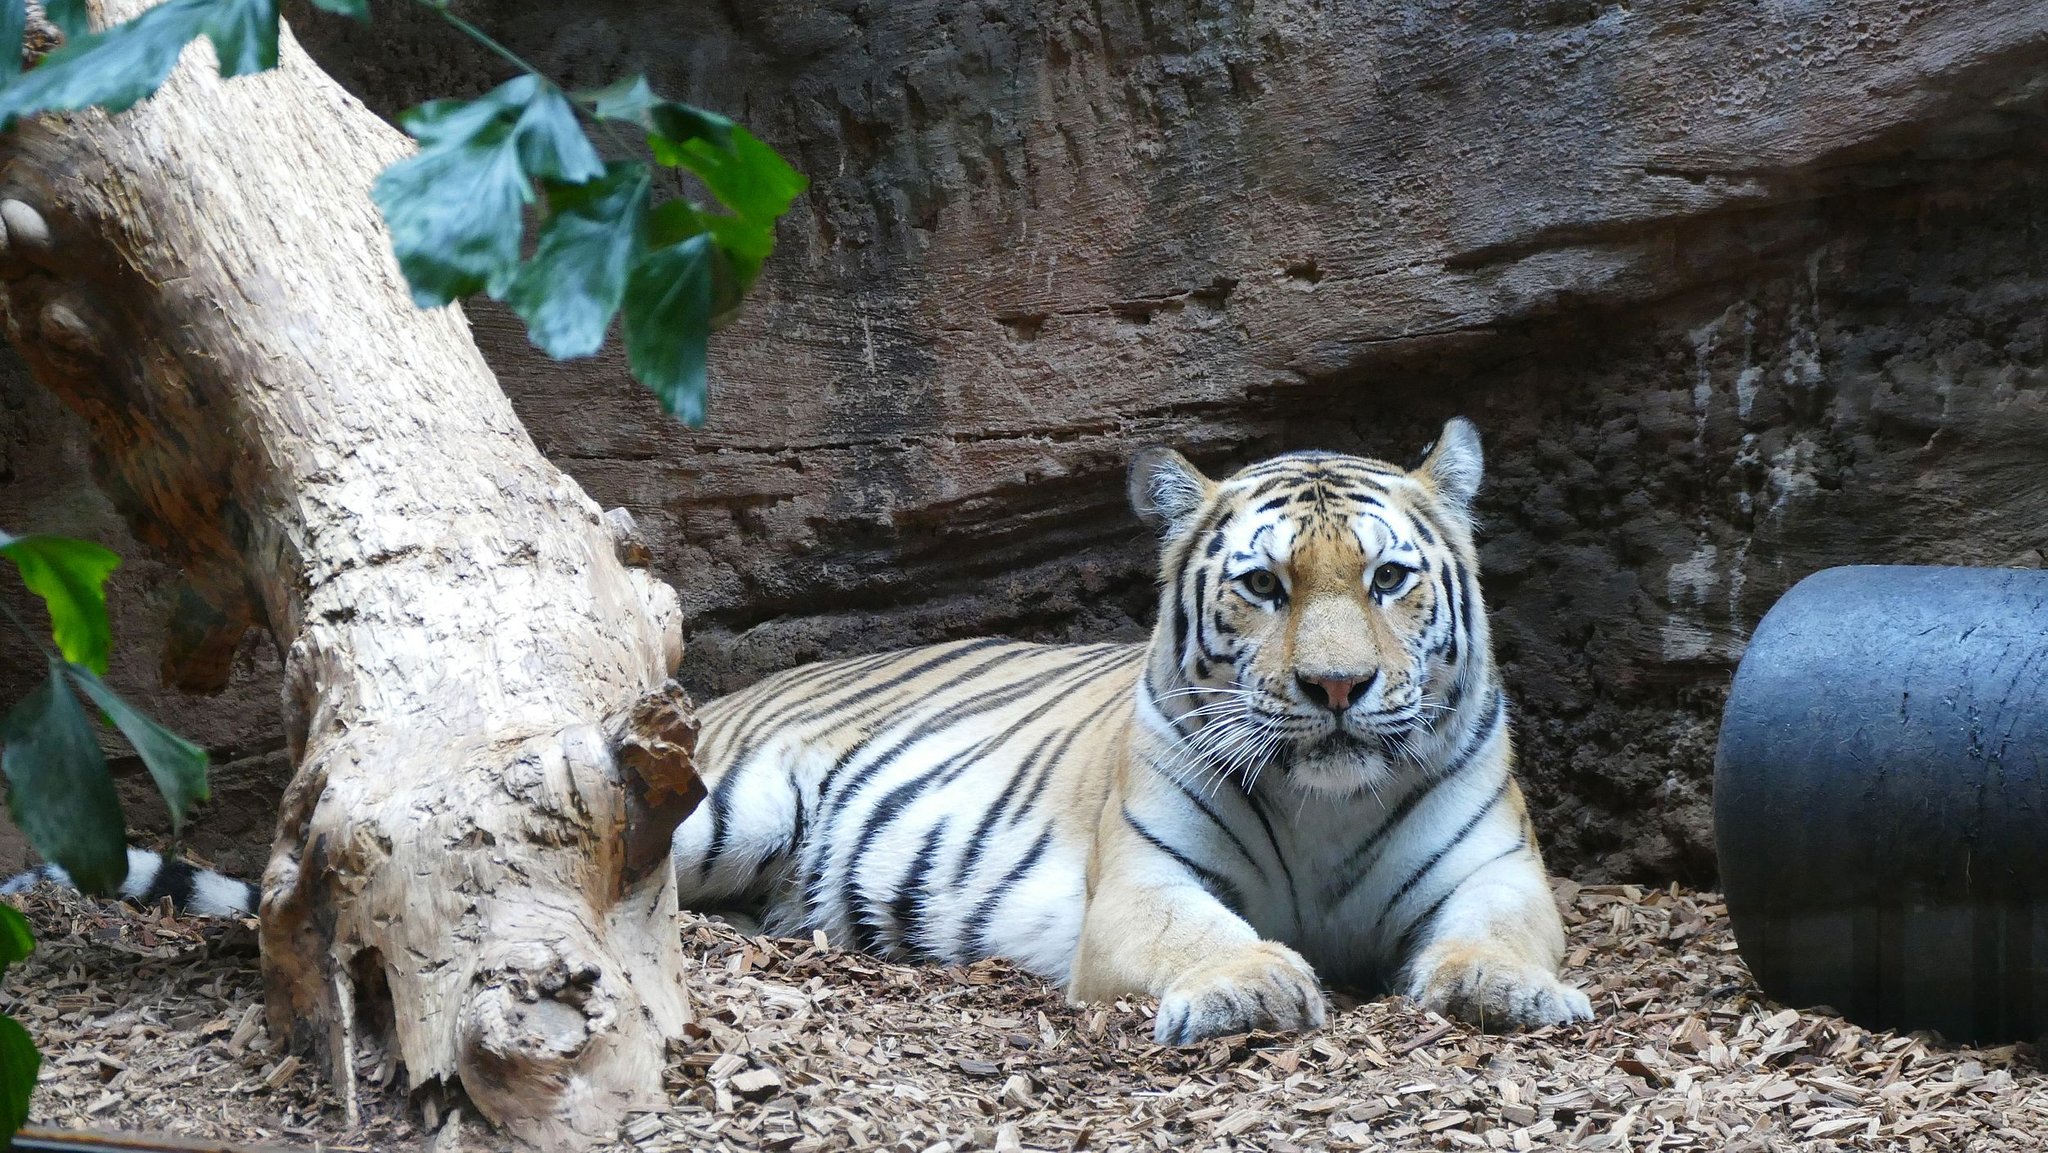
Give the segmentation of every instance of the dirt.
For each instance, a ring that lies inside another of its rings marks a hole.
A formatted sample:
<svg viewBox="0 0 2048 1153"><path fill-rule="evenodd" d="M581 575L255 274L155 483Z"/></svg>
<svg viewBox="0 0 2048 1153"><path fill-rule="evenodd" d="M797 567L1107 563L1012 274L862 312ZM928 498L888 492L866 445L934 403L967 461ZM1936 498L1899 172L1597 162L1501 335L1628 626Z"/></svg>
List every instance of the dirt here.
<svg viewBox="0 0 2048 1153"><path fill-rule="evenodd" d="M1054 988L996 961L946 969L889 964L816 941L751 938L716 920L686 918L698 1018L667 1072L672 1106L630 1116L620 1147L650 1151L883 1149L908 1153L979 1149L1501 1149L2013 1151L2035 1149L2048 1125L2048 1082L2031 1047L1947 1048L1935 1037L1866 1031L1829 1015L1771 1005L1749 981L1716 893L1557 883L1569 927L1568 977L1586 988L1597 1010L1593 1024L1507 1036L1484 1034L1394 999L1363 1003L1338 995L1329 1027L1301 1037L1253 1034L1180 1049L1151 1044L1148 999L1072 1008ZM377 1052L362 1053L356 1120L312 1067L276 1050L262 1028L251 923L185 919L41 888L18 899L42 944L0 987L0 1009L23 1018L46 1052L32 1116L37 1125L144 1131L310 1149L480 1151L503 1147L459 1101L397 1091L398 1071Z"/></svg>

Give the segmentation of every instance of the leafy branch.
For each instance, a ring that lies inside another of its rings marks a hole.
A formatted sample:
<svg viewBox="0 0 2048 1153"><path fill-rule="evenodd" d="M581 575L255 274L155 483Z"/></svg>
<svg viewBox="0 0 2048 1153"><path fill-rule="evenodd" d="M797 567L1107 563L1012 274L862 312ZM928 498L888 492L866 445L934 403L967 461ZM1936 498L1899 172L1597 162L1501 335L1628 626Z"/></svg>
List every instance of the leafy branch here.
<svg viewBox="0 0 2048 1153"><path fill-rule="evenodd" d="M12 561L27 587L43 600L51 622L50 645L2 602L0 610L42 650L49 673L43 683L0 718L0 768L7 778L9 811L39 854L64 869L81 888L101 894L118 890L127 871L125 821L93 722L78 698L80 693L135 747L167 804L174 832L180 832L191 805L208 797L205 751L166 729L119 696L102 681L111 647L111 631L104 599L104 582L120 561L114 553L90 542L52 535L13 536L0 531L0 555Z"/></svg>
<svg viewBox="0 0 2048 1153"><path fill-rule="evenodd" d="M372 192L392 235L394 251L417 304L430 309L479 292L503 301L527 324L530 341L557 360L594 355L620 313L630 371L673 415L694 426L704 419L707 335L732 317L773 249L775 226L808 181L745 128L714 112L657 96L643 75L590 91L567 93L514 53L434 0L417 0L521 71L520 75L474 100L434 100L409 111L399 120L420 148L379 175ZM117 26L88 31L84 0L48 0L46 11L66 42L25 73L19 67L27 0L0 0L0 131L24 115L98 106L116 113L159 89L186 43L203 36L213 44L223 78L266 70L278 62L277 0L168 0ZM641 159L602 158L585 131L586 123L606 134L619 152L631 150L621 133L638 132L655 165L690 172L717 203L715 209L682 197L656 200L653 169ZM320 8L367 22L369 0L313 0ZM532 256L520 259L528 209L544 204Z"/></svg>
<svg viewBox="0 0 2048 1153"><path fill-rule="evenodd" d="M180 830L192 803L207 799L206 752L164 728L103 683L111 648L111 629L104 598L104 583L119 562L117 554L90 542L52 535L13 536L0 531L0 555L11 561L28 589L42 599L50 620L48 643L3 601L0 611L42 651L50 673L42 684L0 718L0 767L8 781L8 806L17 824L42 856L63 869L80 888L97 893L114 893L127 877L126 822L93 724L78 696L81 692L137 750L167 803L174 831ZM27 1031L13 1018L0 1015L0 1147L10 1140L25 1121L41 1057ZM30 954L35 942L26 920L14 908L0 903L0 974Z"/></svg>

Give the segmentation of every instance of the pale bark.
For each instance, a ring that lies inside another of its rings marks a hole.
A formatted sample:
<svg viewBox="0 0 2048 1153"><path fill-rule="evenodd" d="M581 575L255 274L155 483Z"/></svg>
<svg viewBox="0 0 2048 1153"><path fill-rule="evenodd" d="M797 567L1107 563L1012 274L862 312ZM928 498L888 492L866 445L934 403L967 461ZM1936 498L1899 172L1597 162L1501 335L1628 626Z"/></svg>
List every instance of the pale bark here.
<svg viewBox="0 0 2048 1153"><path fill-rule="evenodd" d="M575 1147L606 1139L625 1108L658 1102L666 1044L689 1019L665 842L700 791L688 758L695 720L669 678L681 656L680 610L672 589L648 575L628 518L609 517L535 449L476 350L460 310L413 307L367 188L407 142L312 66L287 33L279 70L223 83L200 45L158 97L121 116L90 113L26 123L0 145L0 300L8 333L37 376L90 421L104 482L146 538L182 560L192 578L168 665L204 682L250 623L267 624L286 656L285 718L296 769L265 878L261 931L271 1029L321 1053L347 1100L365 1047L392 1046L414 1086L456 1081L485 1116L543 1147ZM111 0L98 15L121 20L143 5Z"/></svg>

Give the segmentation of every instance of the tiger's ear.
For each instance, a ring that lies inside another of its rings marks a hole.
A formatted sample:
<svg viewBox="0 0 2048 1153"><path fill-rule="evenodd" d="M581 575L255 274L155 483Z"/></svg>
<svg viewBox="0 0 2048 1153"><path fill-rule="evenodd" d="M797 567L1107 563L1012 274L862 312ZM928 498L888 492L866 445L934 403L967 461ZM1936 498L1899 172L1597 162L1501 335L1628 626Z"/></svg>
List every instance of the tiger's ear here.
<svg viewBox="0 0 2048 1153"><path fill-rule="evenodd" d="M1472 422L1462 417L1453 417L1447 422L1438 438L1428 450L1416 474L1433 487L1441 499L1461 511L1468 511L1479 489L1483 475L1483 457L1478 431Z"/></svg>
<svg viewBox="0 0 2048 1153"><path fill-rule="evenodd" d="M1133 456L1128 470L1127 489L1130 503L1141 520L1166 535L1180 527L1201 508L1213 486L1212 482L1176 451L1155 446L1142 449Z"/></svg>

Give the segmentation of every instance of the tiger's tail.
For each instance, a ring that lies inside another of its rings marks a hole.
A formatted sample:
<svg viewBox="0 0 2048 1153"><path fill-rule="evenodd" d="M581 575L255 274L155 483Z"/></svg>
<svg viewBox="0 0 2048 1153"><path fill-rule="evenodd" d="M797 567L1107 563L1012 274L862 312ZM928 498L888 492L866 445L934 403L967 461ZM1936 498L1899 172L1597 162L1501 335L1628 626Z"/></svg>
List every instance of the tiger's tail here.
<svg viewBox="0 0 2048 1153"><path fill-rule="evenodd" d="M260 904L260 888L255 884L144 849L129 847L127 875L116 895L145 906L154 906L168 896L177 910L203 916L254 917ZM0 894L17 894L45 881L72 890L77 887L67 872L56 864L42 864L0 882Z"/></svg>

